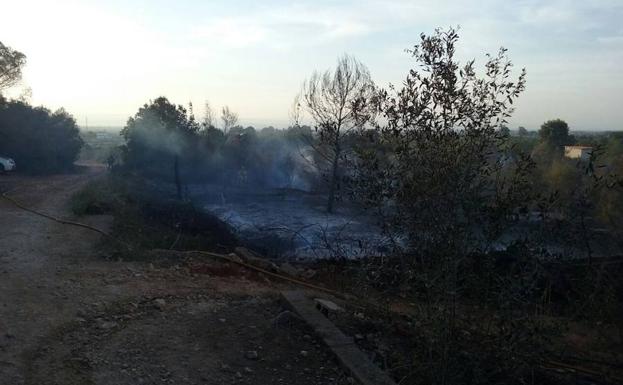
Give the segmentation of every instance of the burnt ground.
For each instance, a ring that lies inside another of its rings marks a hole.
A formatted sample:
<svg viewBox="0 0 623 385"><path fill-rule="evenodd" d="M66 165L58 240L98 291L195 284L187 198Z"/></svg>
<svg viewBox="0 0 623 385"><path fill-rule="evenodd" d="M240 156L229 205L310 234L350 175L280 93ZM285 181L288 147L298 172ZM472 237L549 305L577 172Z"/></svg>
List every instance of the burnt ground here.
<svg viewBox="0 0 623 385"><path fill-rule="evenodd" d="M47 220L19 209L0 199L0 384L228 384L232 383L295 384L339 384L352 382L338 367L326 349L318 343L305 326L296 321L279 317L283 309L276 297L282 285L245 274L194 274L184 263L164 268L145 262L116 261L109 243L93 232ZM59 217L70 218L69 197L90 180L105 174L102 167L91 165L74 174L39 177L0 175L0 191L6 192L28 206ZM105 229L111 228L112 218L108 216L88 216L78 220Z"/></svg>

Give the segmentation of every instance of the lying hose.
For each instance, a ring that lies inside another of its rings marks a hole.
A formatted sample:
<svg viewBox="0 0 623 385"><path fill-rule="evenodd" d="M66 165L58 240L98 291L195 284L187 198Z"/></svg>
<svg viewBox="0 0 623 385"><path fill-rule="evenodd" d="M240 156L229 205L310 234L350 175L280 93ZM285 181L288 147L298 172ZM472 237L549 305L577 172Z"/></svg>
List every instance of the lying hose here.
<svg viewBox="0 0 623 385"><path fill-rule="evenodd" d="M87 229L98 233L112 240L125 246L129 249L131 249L130 245L116 238L107 232L92 226L83 223L71 221L59 218L53 216L36 210L28 207L22 204L13 198L5 194L7 193L1 193L0 197L3 198L17 207L23 210L56 222L62 224L75 226Z"/></svg>
<svg viewBox="0 0 623 385"><path fill-rule="evenodd" d="M197 254L204 255L236 264L255 271L269 276L283 280L312 289L325 292L333 295L339 298L346 299L354 299L351 295L339 292L300 280L286 275L273 272L240 260L237 260L226 255L222 254L198 250L181 251L175 250L156 249L153 251L163 251L161 252L173 251L184 254Z"/></svg>

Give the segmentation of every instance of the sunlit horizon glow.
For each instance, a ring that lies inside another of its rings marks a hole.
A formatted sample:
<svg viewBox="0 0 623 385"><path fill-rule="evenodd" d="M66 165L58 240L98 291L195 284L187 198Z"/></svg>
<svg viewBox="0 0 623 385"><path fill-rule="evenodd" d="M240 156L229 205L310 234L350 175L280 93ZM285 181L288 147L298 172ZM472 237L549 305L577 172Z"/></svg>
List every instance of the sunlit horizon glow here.
<svg viewBox="0 0 623 385"><path fill-rule="evenodd" d="M500 46L508 48L518 74L521 67L527 67L527 90L520 98L509 126L536 129L547 119L562 118L575 130L623 130L623 111L620 94L623 89L623 23L623 2L619 0L486 1L392 1L370 0L289 2L285 1L242 2L164 1L71 1L3 1L1 7L5 16L0 26L0 41L26 54L28 59L22 86L32 88L32 103L54 109L62 107L74 115L82 126L88 118L89 126L123 126L142 104L159 96L165 96L174 103L186 105L192 101L197 117L203 116L203 103L207 99L216 111L225 105L239 113L242 125L285 127L290 123L288 115L293 98L311 72L332 67L340 54L350 53L367 65L377 85L399 84L415 63L404 50L416 44L421 32L430 33L437 27L460 26L459 56L483 64L485 52L495 53Z"/></svg>

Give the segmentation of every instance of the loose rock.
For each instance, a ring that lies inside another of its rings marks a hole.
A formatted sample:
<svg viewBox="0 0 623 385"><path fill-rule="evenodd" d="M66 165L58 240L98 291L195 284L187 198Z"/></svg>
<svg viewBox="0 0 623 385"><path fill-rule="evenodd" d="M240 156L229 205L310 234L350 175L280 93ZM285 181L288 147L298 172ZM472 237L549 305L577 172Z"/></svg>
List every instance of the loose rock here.
<svg viewBox="0 0 623 385"><path fill-rule="evenodd" d="M245 353L245 357L250 360L257 360L259 357L258 352L254 350L250 350L252 351L248 351Z"/></svg>

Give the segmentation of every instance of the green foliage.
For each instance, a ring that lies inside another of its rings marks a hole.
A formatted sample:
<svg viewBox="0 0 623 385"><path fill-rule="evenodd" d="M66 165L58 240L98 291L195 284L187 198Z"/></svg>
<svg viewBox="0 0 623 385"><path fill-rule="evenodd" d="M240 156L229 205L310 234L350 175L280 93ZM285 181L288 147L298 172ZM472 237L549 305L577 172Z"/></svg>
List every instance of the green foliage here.
<svg viewBox="0 0 623 385"><path fill-rule="evenodd" d="M70 206L73 213L80 216L85 215L90 215L113 214L116 208L123 204L123 197L127 194L124 184L114 177L104 179L88 183L85 187L80 190L73 195L70 200Z"/></svg>
<svg viewBox="0 0 623 385"><path fill-rule="evenodd" d="M504 49L487 61L483 77L479 77L472 61L462 65L454 58L458 33L452 29L423 36L412 52L418 67L410 71L402 88L380 92L379 109L386 123L367 135L371 143L359 149L358 188L356 196L376 213L385 231L395 242L393 255L369 260L366 267L368 281L377 287L408 295L417 308L412 320L417 327L416 369L422 383L454 384L501 383L529 381L539 360L546 356L550 338L556 335L559 325L541 317L549 307L544 295L551 276L543 264L544 253L531 238L514 240L503 252L496 252L496 245L506 235L518 230L540 206L541 198L534 188L534 164L527 154L522 154L501 129L512 112L512 104L524 89L525 71L516 79L511 78L512 65ZM559 171L561 183L567 175ZM538 224L532 231L539 233Z"/></svg>
<svg viewBox="0 0 623 385"><path fill-rule="evenodd" d="M560 119L556 119L545 122L540 128L539 135L541 142L545 143L552 148L558 150L562 151L562 148L567 145L571 145L575 144L575 138L569 134L569 127L567 123Z"/></svg>
<svg viewBox="0 0 623 385"><path fill-rule="evenodd" d="M162 96L141 107L134 117L130 118L121 133L126 141L124 156L125 165L132 169L138 169L150 175L167 178L173 173L173 163L176 156L190 153L194 144L194 139L200 127L192 115L188 114L187 110L180 105L175 106Z"/></svg>
<svg viewBox="0 0 623 385"><path fill-rule="evenodd" d="M33 107L21 101L7 101L0 96L0 154L14 159L19 170L34 173L51 173L70 169L77 158L83 144L75 119L63 109L57 111L53 113L42 107Z"/></svg>
<svg viewBox="0 0 623 385"><path fill-rule="evenodd" d="M618 161L623 155L623 132L610 133L607 141L605 145L605 158L609 161ZM623 175L623 173L620 174Z"/></svg>
<svg viewBox="0 0 623 385"><path fill-rule="evenodd" d="M524 89L525 73L521 73L517 81L510 80L511 64L503 49L486 63L486 76L483 80L477 77L473 61L461 66L454 57L458 35L453 29L422 37L421 43L411 52L423 71L411 70L403 86L392 94L382 90L379 95L381 113L387 123L376 136L370 136L372 153L362 160L360 184L364 200L376 208L389 207L388 219L396 232L408 235L408 250L424 255L468 253L481 245L472 223L488 224L498 205L508 205L499 199L517 199L512 195L525 192L522 184L495 177L509 161L499 151L501 140L507 138L498 131L512 111L511 103ZM523 166L517 165L514 169L523 172Z"/></svg>
<svg viewBox="0 0 623 385"><path fill-rule="evenodd" d="M521 126L519 126L517 132L518 136L523 137L528 136L528 131L525 127Z"/></svg>
<svg viewBox="0 0 623 385"><path fill-rule="evenodd" d="M0 44L0 95L2 91L18 83L21 79L23 66L26 64L26 56L22 53L4 45L1 41Z"/></svg>

